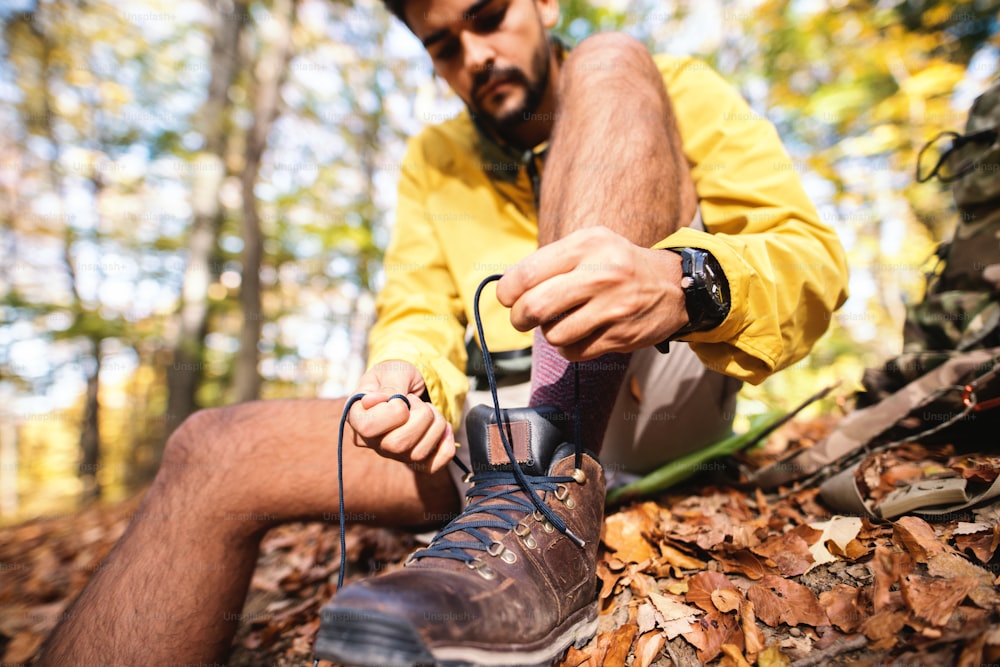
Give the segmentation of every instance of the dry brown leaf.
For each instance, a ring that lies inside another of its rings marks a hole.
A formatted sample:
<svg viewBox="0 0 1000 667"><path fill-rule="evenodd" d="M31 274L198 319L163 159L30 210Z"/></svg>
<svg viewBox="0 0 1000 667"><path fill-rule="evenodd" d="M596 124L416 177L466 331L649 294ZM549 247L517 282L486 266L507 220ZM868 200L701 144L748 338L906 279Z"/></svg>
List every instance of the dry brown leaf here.
<svg viewBox="0 0 1000 667"><path fill-rule="evenodd" d="M747 598L754 603L757 617L767 625L775 627L780 623L795 626L802 624L818 626L830 623L815 594L807 587L792 581L772 575L768 575L750 587L747 592Z"/></svg>
<svg viewBox="0 0 1000 667"><path fill-rule="evenodd" d="M711 590L710 597L715 606L720 612L727 613L740 609L741 605L744 601L743 597L736 589L720 589Z"/></svg>
<svg viewBox="0 0 1000 667"><path fill-rule="evenodd" d="M965 597L977 587L977 581L969 577L959 577L948 579L910 575L901 580L900 586L904 600L915 615L936 626L943 626L947 624L954 611Z"/></svg>
<svg viewBox="0 0 1000 667"><path fill-rule="evenodd" d="M617 583L621 577L621 573L612 571L605 561L599 561L597 565L596 572L598 578L601 582L601 588L598 599L603 600L611 596Z"/></svg>
<svg viewBox="0 0 1000 667"><path fill-rule="evenodd" d="M978 606L984 609L989 609L1000 603L1000 595L993 583L993 577L988 571L970 562L959 554L952 552L937 555L929 559L927 564L928 572L933 576L951 579L962 577L968 577L974 579L977 583L976 587L968 593L969 598Z"/></svg>
<svg viewBox="0 0 1000 667"><path fill-rule="evenodd" d="M10 664L14 665L26 663L34 656L41 644L44 638L42 635L29 631L23 631L14 636L10 643L6 646L6 650L2 656L4 665Z"/></svg>
<svg viewBox="0 0 1000 667"><path fill-rule="evenodd" d="M660 562L668 564L674 567L686 570L699 570L705 568L706 563L686 554L665 542L661 542L659 545L661 556Z"/></svg>
<svg viewBox="0 0 1000 667"><path fill-rule="evenodd" d="M686 600L707 612L715 611L716 607L711 597L712 592L718 589L727 589L736 590L735 586L721 573L710 571L704 571L696 574L689 579Z"/></svg>
<svg viewBox="0 0 1000 667"><path fill-rule="evenodd" d="M722 614L714 610L692 623L688 632L683 634L684 638L696 648L698 660L703 664L713 660L721 653L723 644L732 643L738 645L742 643L742 634L739 630L739 622L734 616Z"/></svg>
<svg viewBox="0 0 1000 667"><path fill-rule="evenodd" d="M809 549L814 561L808 568L807 571L811 570L819 565L836 561L837 557L835 551L844 552L852 541L856 542L856 538L862 528L862 520L858 517L852 517L836 516L827 521L810 523L811 528L822 531L821 535Z"/></svg>
<svg viewBox="0 0 1000 667"><path fill-rule="evenodd" d="M866 556L870 553L870 549L868 548L858 540L854 539L847 543L843 549L837 545L832 543L827 544L827 548L835 555L839 557L853 562L861 558Z"/></svg>
<svg viewBox="0 0 1000 667"><path fill-rule="evenodd" d="M791 661L786 655L781 652L780 647L776 644L772 644L765 649L758 655L757 662L757 667L791 667Z"/></svg>
<svg viewBox="0 0 1000 667"><path fill-rule="evenodd" d="M752 667L746 659L738 646L731 644L723 644L722 649L724 657L720 663L720 667L727 665L732 665L732 667Z"/></svg>
<svg viewBox="0 0 1000 667"><path fill-rule="evenodd" d="M668 640L690 631L691 625L702 612L696 608L688 606L652 591L649 598L657 611L657 622L663 630Z"/></svg>
<svg viewBox="0 0 1000 667"><path fill-rule="evenodd" d="M654 629L656 625L656 611L653 605L648 602L640 604L636 612L636 623L639 634L644 634Z"/></svg>
<svg viewBox="0 0 1000 667"><path fill-rule="evenodd" d="M895 542L904 546L914 560L919 563L926 563L929 558L939 554L951 551L950 547L936 536L933 528L924 520L914 516L904 516L893 523L893 537Z"/></svg>
<svg viewBox="0 0 1000 667"><path fill-rule="evenodd" d="M725 556L713 552L712 557L722 565L725 572L742 574L752 580L758 580L766 574L776 574L777 569L768 565L758 556L746 548Z"/></svg>
<svg viewBox="0 0 1000 667"><path fill-rule="evenodd" d="M886 609L875 614L864 621L860 629L863 634L873 641L872 647L881 650L890 648L896 644L900 632L906 623L907 614L902 611Z"/></svg>
<svg viewBox="0 0 1000 667"><path fill-rule="evenodd" d="M957 530L953 536L956 548L963 553L972 552L981 563L989 563L1000 544L1000 525L987 526L984 530L971 533L959 533Z"/></svg>
<svg viewBox="0 0 1000 667"><path fill-rule="evenodd" d="M640 636L636 641L634 653L635 657L632 667L649 667L659 655L665 643L665 638L660 632L649 632Z"/></svg>
<svg viewBox="0 0 1000 667"><path fill-rule="evenodd" d="M866 617L858 606L859 589L845 584L836 584L831 590L822 592L819 597L820 603L824 608L831 623L844 632L850 633L857 629L862 623Z"/></svg>
<svg viewBox="0 0 1000 667"><path fill-rule="evenodd" d="M781 535L774 536L752 549L754 553L767 558L774 562L780 573L784 576L797 576L803 574L810 568L814 561L810 548L821 536L823 532L804 524Z"/></svg>
<svg viewBox="0 0 1000 667"><path fill-rule="evenodd" d="M879 612L890 606L892 599L890 593L892 586L913 571L913 562L906 553L882 546L878 546L875 551L870 567L874 575L874 587L872 593L872 599L875 611Z"/></svg>
<svg viewBox="0 0 1000 667"><path fill-rule="evenodd" d="M558 667L596 667L591 659L590 654L581 650L575 648L571 646L568 650L562 661L558 663Z"/></svg>
<svg viewBox="0 0 1000 667"><path fill-rule="evenodd" d="M972 454L959 457L954 457L949 460L946 465L959 474L965 479L980 483L991 484L1000 473L1000 457L981 454Z"/></svg>
<svg viewBox="0 0 1000 667"><path fill-rule="evenodd" d="M642 563L657 556L653 547L642 533L641 526L634 513L621 512L612 514L605 519L605 530L601 540L614 552L616 557L628 563Z"/></svg>
<svg viewBox="0 0 1000 667"><path fill-rule="evenodd" d="M765 637L756 622L756 615L754 605L750 600L743 600L740 609L740 619L744 634L744 641L747 658L752 660L765 648Z"/></svg>
<svg viewBox="0 0 1000 667"><path fill-rule="evenodd" d="M632 625L623 625L615 630L611 636L610 644L601 663L602 667L624 667L629 654L634 639L637 633L637 628Z"/></svg>

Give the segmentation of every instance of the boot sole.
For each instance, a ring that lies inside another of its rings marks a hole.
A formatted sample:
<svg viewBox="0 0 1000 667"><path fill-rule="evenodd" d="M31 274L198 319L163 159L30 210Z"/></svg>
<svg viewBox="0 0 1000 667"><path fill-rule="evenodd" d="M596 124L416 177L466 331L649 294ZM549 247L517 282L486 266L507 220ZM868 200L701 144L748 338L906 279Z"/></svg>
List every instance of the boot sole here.
<svg viewBox="0 0 1000 667"><path fill-rule="evenodd" d="M486 646L478 645L444 644L428 648L410 622L406 619L378 612L331 608L322 610L322 621L314 649L317 658L355 667L410 667L421 666L444 667L548 667L571 645L583 646L596 634L598 622L597 602L579 610L545 637L531 644Z"/></svg>

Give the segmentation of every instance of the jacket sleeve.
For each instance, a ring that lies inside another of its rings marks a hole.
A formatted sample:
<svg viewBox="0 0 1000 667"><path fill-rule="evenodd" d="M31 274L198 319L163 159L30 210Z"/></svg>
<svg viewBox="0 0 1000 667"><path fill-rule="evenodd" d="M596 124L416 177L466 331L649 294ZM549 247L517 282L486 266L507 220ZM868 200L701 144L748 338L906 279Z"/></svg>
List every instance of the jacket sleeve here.
<svg viewBox="0 0 1000 667"><path fill-rule="evenodd" d="M730 286L731 310L725 321L715 329L685 336L696 353L709 368L755 383L804 357L828 327L832 314L847 298L848 267L844 251L834 231L819 219L772 124L752 111L739 94L704 63L688 59L682 71L664 72L699 197L706 232L683 228L656 244L656 248L695 247L709 251L719 260Z"/></svg>
<svg viewBox="0 0 1000 667"><path fill-rule="evenodd" d="M422 375L431 401L457 430L468 382L465 374L466 354L464 344L466 321L457 288L449 270L431 218L424 205L427 189L428 166L423 157L419 136L410 142L400 173L395 226L384 259L385 282L376 299L376 321L369 334L369 367L384 361L401 360L414 364Z"/></svg>

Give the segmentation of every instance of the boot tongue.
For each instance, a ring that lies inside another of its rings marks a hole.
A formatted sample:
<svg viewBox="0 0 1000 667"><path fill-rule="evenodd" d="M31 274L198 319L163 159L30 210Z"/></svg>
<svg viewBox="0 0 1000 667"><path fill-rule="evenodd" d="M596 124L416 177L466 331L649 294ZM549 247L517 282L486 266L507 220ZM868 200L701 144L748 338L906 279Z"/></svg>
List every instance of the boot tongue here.
<svg viewBox="0 0 1000 667"><path fill-rule="evenodd" d="M507 409L501 410L502 424L497 426L494 408L486 405L478 405L467 414L466 425L473 473L493 471L510 471L513 467L501 439L500 428L504 428L518 463L526 475L535 476L547 475L557 449L567 441L557 424L565 421L564 413L555 408L543 407Z"/></svg>

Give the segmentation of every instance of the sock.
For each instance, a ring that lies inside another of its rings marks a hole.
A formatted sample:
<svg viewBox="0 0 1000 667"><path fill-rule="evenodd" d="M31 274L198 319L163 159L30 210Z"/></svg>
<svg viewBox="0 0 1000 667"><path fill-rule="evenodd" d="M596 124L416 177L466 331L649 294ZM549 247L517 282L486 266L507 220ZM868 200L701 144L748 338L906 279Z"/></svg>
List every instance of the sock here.
<svg viewBox="0 0 1000 667"><path fill-rule="evenodd" d="M584 446L595 454L599 454L603 439L619 389L625 377L631 353L609 353L590 361L578 363L579 383L579 412L581 419L581 434ZM571 419L575 419L577 407L573 364L560 355L556 349L546 341L540 330L536 329L534 335L529 407L553 406L563 410ZM573 436L574 427L566 429L566 436Z"/></svg>

